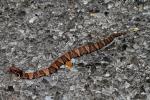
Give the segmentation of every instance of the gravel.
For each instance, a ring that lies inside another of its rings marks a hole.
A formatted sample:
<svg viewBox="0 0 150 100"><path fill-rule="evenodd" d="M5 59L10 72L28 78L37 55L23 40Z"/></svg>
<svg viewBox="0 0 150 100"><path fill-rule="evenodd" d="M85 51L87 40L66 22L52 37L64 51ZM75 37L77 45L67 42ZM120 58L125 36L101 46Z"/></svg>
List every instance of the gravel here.
<svg viewBox="0 0 150 100"><path fill-rule="evenodd" d="M150 0L0 0L0 100L150 100ZM123 32L127 32L127 35L117 38L108 46L100 50L73 60L74 60L74 70L68 70L63 66L55 73L50 76L47 76L36 79L30 80L19 79L19 78L7 72L7 69L13 64L25 71L34 71L48 66L58 57L65 52L72 49L88 43L94 42L114 32Z"/></svg>

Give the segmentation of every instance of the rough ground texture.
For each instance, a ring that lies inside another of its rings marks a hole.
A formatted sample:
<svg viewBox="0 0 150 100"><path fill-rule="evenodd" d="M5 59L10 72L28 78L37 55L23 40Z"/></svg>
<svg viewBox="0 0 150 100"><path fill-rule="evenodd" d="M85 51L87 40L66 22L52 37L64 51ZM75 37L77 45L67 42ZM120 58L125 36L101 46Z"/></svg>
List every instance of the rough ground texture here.
<svg viewBox="0 0 150 100"><path fill-rule="evenodd" d="M150 0L0 0L0 100L150 100ZM121 31L125 31L129 33L114 40L112 44L107 47L87 55L85 55L77 59L74 65L75 71L69 71L63 67L55 73L50 76L40 78L32 80L27 80L19 79L6 71L12 63L25 71L34 71L46 67L51 64L52 61L65 52L81 45L96 41L114 32L119 32Z"/></svg>

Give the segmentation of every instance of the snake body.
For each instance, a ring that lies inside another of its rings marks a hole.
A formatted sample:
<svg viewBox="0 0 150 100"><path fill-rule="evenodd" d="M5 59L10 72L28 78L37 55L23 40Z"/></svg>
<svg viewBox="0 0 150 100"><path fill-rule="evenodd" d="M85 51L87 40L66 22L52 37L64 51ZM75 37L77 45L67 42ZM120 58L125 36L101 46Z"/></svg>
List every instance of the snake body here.
<svg viewBox="0 0 150 100"><path fill-rule="evenodd" d="M75 48L63 54L55 60L54 61L49 67L38 70L34 72L25 72L17 67L13 66L12 65L9 69L9 72L14 74L18 76L23 79L33 79L38 78L43 76L47 76L52 74L57 71L60 67L60 66L65 64L65 63L69 61L73 58L76 58L86 54L88 54L95 51L100 49L106 46L112 42L115 38L125 34L127 33L123 32L121 33L113 33L106 37L102 40L98 41L94 43L89 44L81 46L77 48Z"/></svg>

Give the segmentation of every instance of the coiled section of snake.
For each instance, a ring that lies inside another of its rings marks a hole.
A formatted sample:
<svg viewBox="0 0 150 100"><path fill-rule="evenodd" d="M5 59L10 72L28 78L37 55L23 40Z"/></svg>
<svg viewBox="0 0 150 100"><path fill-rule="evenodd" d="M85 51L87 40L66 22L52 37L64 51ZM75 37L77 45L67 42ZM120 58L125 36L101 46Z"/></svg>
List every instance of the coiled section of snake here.
<svg viewBox="0 0 150 100"><path fill-rule="evenodd" d="M54 61L49 67L45 68L42 69L34 72L25 72L22 70L18 68L13 65L13 66L9 68L9 72L14 74L18 76L23 79L33 79L38 78L44 76L50 75L57 71L60 67L60 66L65 64L65 63L69 61L73 58L79 57L85 54L88 54L95 51L100 49L106 46L111 43L114 39L114 38L118 37L122 35L124 35L127 33L114 33L99 41L95 43L84 45L69 51L65 53L59 57L55 60Z"/></svg>

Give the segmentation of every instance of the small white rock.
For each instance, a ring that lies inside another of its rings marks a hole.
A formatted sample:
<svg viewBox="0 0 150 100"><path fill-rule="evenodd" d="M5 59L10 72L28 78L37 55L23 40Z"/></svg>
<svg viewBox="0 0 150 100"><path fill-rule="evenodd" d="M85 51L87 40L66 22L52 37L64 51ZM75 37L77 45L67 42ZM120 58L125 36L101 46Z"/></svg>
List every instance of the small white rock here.
<svg viewBox="0 0 150 100"><path fill-rule="evenodd" d="M70 86L70 90L74 90L75 88L75 86Z"/></svg>
<svg viewBox="0 0 150 100"><path fill-rule="evenodd" d="M88 4L88 2L92 1L90 0L82 0L82 1L84 5Z"/></svg>
<svg viewBox="0 0 150 100"><path fill-rule="evenodd" d="M37 18L36 16L32 18L29 20L29 23L33 23Z"/></svg>
<svg viewBox="0 0 150 100"><path fill-rule="evenodd" d="M52 97L53 96L45 96L45 100L53 100Z"/></svg>
<svg viewBox="0 0 150 100"><path fill-rule="evenodd" d="M129 86L131 85L127 82L125 82L124 86L125 84L125 88L131 87Z"/></svg>
<svg viewBox="0 0 150 100"><path fill-rule="evenodd" d="M109 77L110 75L111 74L107 73L106 72L105 77Z"/></svg>

